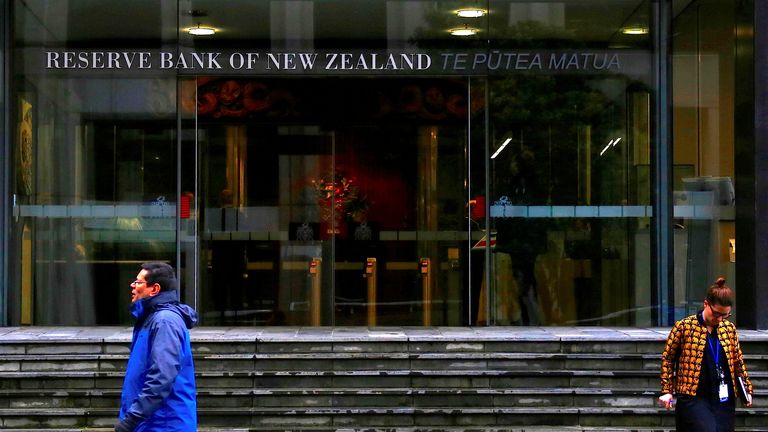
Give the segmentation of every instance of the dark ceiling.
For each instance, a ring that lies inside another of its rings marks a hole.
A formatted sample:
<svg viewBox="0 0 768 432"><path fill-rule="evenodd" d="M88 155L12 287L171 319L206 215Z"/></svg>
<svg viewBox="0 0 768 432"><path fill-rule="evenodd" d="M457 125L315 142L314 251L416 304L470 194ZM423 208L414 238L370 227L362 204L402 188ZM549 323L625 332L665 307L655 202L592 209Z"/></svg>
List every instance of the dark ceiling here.
<svg viewBox="0 0 768 432"><path fill-rule="evenodd" d="M192 39L184 30L198 24L212 26L218 29L218 34L208 37L213 44L215 40L242 43L249 41L306 40L408 40L424 29L431 29L433 36L446 39L455 38L446 31L451 27L466 25L490 32L489 39L524 21L539 23L541 31L534 36L545 39L550 31L586 43L610 43L629 38L618 30L627 25L649 25L649 4L647 0L568 0L552 1L540 0L532 2L511 0L476 1L372 0L189 0L177 1L137 0L78 0L60 1L38 0L18 0L15 4L15 30L17 42L24 45L57 44L94 46L111 45L118 41L124 44L137 43L168 44ZM453 12L461 6L477 4L488 9L492 18L460 19ZM675 8L683 8L688 1L678 0Z"/></svg>

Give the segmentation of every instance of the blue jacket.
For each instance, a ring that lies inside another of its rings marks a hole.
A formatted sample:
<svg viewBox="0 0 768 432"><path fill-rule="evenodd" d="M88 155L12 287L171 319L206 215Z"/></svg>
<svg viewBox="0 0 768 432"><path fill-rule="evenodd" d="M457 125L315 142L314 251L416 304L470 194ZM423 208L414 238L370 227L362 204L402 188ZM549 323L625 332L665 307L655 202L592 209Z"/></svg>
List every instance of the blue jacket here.
<svg viewBox="0 0 768 432"><path fill-rule="evenodd" d="M197 314L191 307L178 303L176 290L161 292L155 296L142 299L131 305L131 313L137 320L134 328L131 350L122 391L120 417L121 423L136 432L156 432L160 431L187 432L196 431L197 427L195 378L189 331L197 322Z"/></svg>

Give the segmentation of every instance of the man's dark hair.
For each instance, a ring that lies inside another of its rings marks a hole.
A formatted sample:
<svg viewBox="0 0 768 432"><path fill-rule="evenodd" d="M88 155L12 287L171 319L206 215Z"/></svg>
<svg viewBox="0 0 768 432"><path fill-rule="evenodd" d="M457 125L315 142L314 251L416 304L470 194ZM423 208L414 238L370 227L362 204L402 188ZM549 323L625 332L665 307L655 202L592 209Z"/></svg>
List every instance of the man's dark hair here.
<svg viewBox="0 0 768 432"><path fill-rule="evenodd" d="M725 284L726 280L724 277L719 277L711 287L707 291L706 299L709 304L714 304L722 306L732 306L734 302L734 294L732 289Z"/></svg>
<svg viewBox="0 0 768 432"><path fill-rule="evenodd" d="M141 265L141 269L148 271L145 277L148 284L151 285L157 283L161 286L161 291L169 291L178 289L178 285L173 268L169 264L162 262L149 262Z"/></svg>

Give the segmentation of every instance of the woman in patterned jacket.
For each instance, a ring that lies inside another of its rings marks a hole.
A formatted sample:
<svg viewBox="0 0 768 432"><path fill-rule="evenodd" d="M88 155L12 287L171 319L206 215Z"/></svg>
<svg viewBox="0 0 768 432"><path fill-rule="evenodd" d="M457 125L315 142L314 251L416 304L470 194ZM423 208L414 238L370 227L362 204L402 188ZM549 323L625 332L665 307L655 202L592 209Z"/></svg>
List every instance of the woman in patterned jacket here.
<svg viewBox="0 0 768 432"><path fill-rule="evenodd" d="M746 406L752 406L752 386L747 373L734 324L726 319L730 317L734 296L733 291L725 283L725 279L721 277L707 291L703 310L675 323L667 339L661 362L661 379L662 395L659 399L661 405L669 409L673 406L673 394L677 397L676 412L676 431L717 432L733 431L738 377L742 377L748 394Z"/></svg>

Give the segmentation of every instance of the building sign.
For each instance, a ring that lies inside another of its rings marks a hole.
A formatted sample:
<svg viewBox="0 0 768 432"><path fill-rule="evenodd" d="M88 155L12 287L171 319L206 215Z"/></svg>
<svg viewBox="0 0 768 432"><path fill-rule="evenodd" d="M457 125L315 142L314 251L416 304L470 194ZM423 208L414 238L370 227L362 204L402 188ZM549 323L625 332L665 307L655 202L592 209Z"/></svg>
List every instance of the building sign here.
<svg viewBox="0 0 768 432"><path fill-rule="evenodd" d="M581 51L507 50L419 52L367 52L330 51L308 52L256 51L181 51L177 52L140 50L111 51L43 50L39 57L42 69L48 72L59 71L109 71L113 72L172 71L182 74L229 74L246 73L252 75L319 74L413 74L464 75L531 72L536 73L646 73L650 67L650 53L641 51L601 50Z"/></svg>

